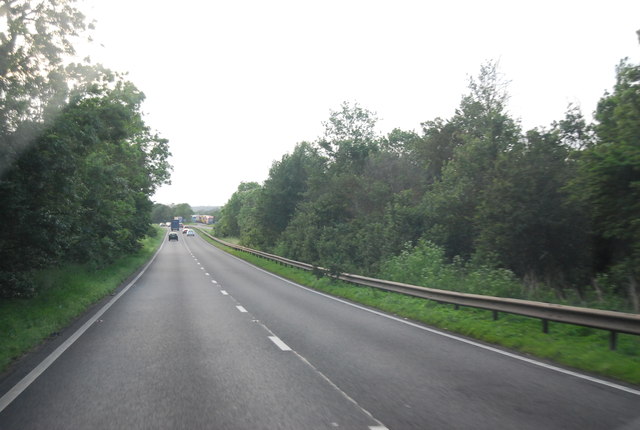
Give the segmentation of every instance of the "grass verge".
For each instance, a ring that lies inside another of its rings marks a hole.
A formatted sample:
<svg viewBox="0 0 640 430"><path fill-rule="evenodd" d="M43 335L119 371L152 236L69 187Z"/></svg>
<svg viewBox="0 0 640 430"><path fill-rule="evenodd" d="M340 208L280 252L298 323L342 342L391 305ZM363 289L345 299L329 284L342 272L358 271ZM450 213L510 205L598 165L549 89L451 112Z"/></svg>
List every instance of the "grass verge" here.
<svg viewBox="0 0 640 430"><path fill-rule="evenodd" d="M202 236L214 245L259 267L303 285L402 317L514 350L566 366L632 384L640 384L640 336L619 334L617 350L611 351L608 346L609 332L590 328L550 322L548 334L543 333L540 320L515 315L501 314L498 320L494 322L492 311L461 307L457 311L451 306L427 300L355 285L326 278L318 278L310 272L289 267L223 246L203 235Z"/></svg>
<svg viewBox="0 0 640 430"><path fill-rule="evenodd" d="M164 231L159 230L156 237L147 237L142 242L143 247L135 254L124 256L110 266L97 270L81 265L72 265L40 271L36 275L38 295L29 299L9 299L0 302L0 373L6 370L12 361L38 345L45 339L59 331L84 312L90 306L112 292L151 258L164 239Z"/></svg>

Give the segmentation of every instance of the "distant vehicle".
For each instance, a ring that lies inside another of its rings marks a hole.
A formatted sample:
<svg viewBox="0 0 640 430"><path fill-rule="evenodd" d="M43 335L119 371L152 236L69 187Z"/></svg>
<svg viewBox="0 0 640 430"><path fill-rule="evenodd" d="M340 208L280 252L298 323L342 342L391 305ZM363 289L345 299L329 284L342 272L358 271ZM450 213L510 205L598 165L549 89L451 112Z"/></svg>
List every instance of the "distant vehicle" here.
<svg viewBox="0 0 640 430"><path fill-rule="evenodd" d="M168 235L168 240L171 241L173 240L178 241L178 234L173 232Z"/></svg>
<svg viewBox="0 0 640 430"><path fill-rule="evenodd" d="M180 221L177 219L175 219L171 221L171 231L179 231L180 229Z"/></svg>
<svg viewBox="0 0 640 430"><path fill-rule="evenodd" d="M215 217L211 215L192 215L192 221L195 222L210 225L208 224L213 224L215 221Z"/></svg>
<svg viewBox="0 0 640 430"><path fill-rule="evenodd" d="M183 229L182 233L184 234L188 232L190 230L186 228L184 229Z"/></svg>
<svg viewBox="0 0 640 430"><path fill-rule="evenodd" d="M195 232L192 230L188 230L187 232L187 236L195 236Z"/></svg>

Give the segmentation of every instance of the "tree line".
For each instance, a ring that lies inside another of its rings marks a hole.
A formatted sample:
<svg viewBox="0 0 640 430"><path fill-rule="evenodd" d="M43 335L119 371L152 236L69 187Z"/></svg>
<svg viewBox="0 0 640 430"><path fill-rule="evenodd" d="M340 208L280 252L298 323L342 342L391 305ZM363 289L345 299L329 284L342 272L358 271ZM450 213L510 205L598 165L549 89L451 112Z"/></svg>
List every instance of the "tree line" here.
<svg viewBox="0 0 640 430"><path fill-rule="evenodd" d="M219 215L219 207L191 207L188 203L172 204L168 205L159 203L154 203L151 213L151 222L156 223L166 223L177 217L181 217L189 223L192 219L192 215L196 214L201 215L211 215L218 219Z"/></svg>
<svg viewBox="0 0 640 430"><path fill-rule="evenodd" d="M151 222L156 223L163 223L171 221L176 217L181 217L186 220L190 221L193 214L195 213L191 206L187 203L182 203L174 205L167 205L159 203L154 203L151 213Z"/></svg>
<svg viewBox="0 0 640 430"><path fill-rule="evenodd" d="M419 132L396 129L384 136L376 134L376 114L356 104L345 103L324 122L324 133L316 141L299 143L292 152L273 163L265 183L242 183L224 206L216 231L219 235L240 237L242 244L330 269L395 279L439 288L445 272L466 280L484 272L486 285L496 285L483 293L639 311L640 218L640 67L624 60L617 66L615 86L600 99L592 122L587 122L577 106L569 106L564 117L548 126L525 130L507 111L508 91L495 62L483 64L478 75L469 79L468 91L451 117L423 122ZM506 279L512 287L501 288Z"/></svg>
<svg viewBox="0 0 640 430"><path fill-rule="evenodd" d="M32 1L18 0L1 0L0 5L1 17L5 24L0 34L0 215L4 225L0 232L0 297L28 296L35 293L31 276L34 270L69 262L89 263L97 266L107 264L120 255L137 249L141 238L150 233L151 196L159 185L168 182L170 173L168 141L160 137L145 125L140 109L145 95L122 76L89 61L71 63L67 60L75 54L74 43L90 26L71 0Z"/></svg>

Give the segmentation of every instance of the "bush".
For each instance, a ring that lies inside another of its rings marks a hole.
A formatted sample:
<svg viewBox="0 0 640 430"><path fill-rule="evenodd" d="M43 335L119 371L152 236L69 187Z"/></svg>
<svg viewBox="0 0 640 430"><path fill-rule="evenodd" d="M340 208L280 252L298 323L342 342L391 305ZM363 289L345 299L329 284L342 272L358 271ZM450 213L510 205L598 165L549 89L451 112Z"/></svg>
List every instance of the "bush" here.
<svg viewBox="0 0 640 430"><path fill-rule="evenodd" d="M446 263L444 250L433 243L422 239L415 247L407 245L400 255L387 259L382 265L379 277L386 279L420 286L468 293L517 298L522 296L522 288L514 274L507 269L495 268L488 265L465 263L459 258L454 258L453 263Z"/></svg>
<svg viewBox="0 0 640 430"><path fill-rule="evenodd" d="M0 297L5 298L25 298L32 297L35 293L35 289L32 281L29 275L23 272L18 273L12 272L0 271Z"/></svg>

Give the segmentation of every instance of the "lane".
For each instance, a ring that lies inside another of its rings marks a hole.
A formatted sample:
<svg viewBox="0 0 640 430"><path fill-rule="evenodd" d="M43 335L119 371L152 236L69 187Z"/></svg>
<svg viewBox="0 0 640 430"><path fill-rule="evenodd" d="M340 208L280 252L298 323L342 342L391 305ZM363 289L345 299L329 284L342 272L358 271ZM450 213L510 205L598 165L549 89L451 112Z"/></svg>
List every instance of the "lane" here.
<svg viewBox="0 0 640 430"><path fill-rule="evenodd" d="M169 429L184 428L247 429L272 428L287 429L320 428L372 429L383 425L294 352L281 349L272 339L275 335L249 311L241 313L237 306L243 306L230 295L222 294L220 285L212 282L212 275L189 251L185 237L177 242L167 243L144 275L30 386L0 413L0 429L115 429L130 428Z"/></svg>
<svg viewBox="0 0 640 430"><path fill-rule="evenodd" d="M212 247L199 238L191 238L187 245L218 283L290 347L358 403L391 428L465 428L484 429L507 428L530 429L625 429L640 428L640 396L633 392L626 392L557 372L427 331L416 325L408 325L295 286L263 272Z"/></svg>

